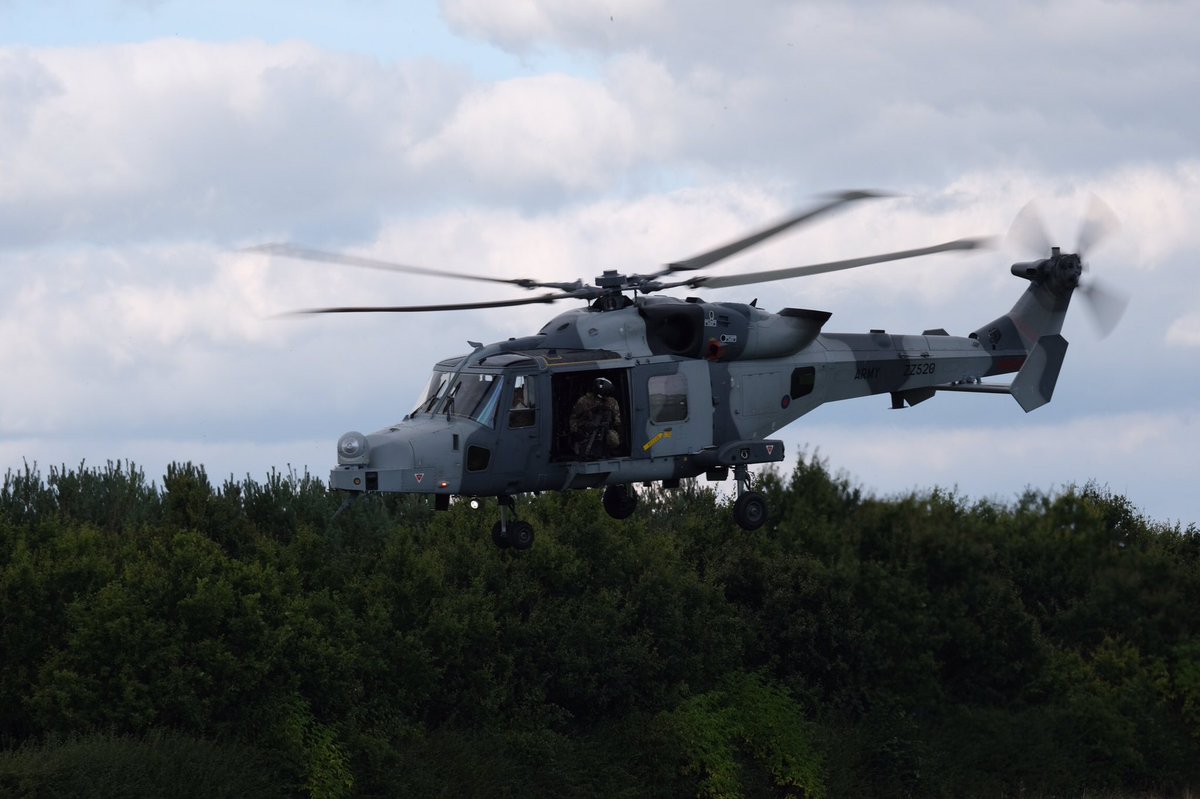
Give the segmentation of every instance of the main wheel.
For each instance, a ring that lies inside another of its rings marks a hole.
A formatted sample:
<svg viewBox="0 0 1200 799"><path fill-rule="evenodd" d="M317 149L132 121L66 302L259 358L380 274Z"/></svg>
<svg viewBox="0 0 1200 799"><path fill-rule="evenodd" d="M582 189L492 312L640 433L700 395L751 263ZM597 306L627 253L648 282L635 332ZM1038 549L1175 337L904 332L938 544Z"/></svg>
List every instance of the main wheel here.
<svg viewBox="0 0 1200 799"><path fill-rule="evenodd" d="M500 548L508 548L511 544L510 538L513 524L508 525L508 529L504 530L500 520L493 525L491 532L492 539L495 545Z"/></svg>
<svg viewBox="0 0 1200 799"><path fill-rule="evenodd" d="M765 523L767 516L767 510L766 501L762 494L752 491L746 491L736 500L733 510L734 520L743 530L752 531L758 529Z"/></svg>
<svg viewBox="0 0 1200 799"><path fill-rule="evenodd" d="M638 497L635 491L629 485L611 485L605 489L602 499L603 507L612 518L619 519L625 519L632 515L638 505Z"/></svg>
<svg viewBox="0 0 1200 799"><path fill-rule="evenodd" d="M534 531L532 525L527 521L516 520L509 525L508 532L508 540L512 547L517 550L529 550L533 544L534 538Z"/></svg>

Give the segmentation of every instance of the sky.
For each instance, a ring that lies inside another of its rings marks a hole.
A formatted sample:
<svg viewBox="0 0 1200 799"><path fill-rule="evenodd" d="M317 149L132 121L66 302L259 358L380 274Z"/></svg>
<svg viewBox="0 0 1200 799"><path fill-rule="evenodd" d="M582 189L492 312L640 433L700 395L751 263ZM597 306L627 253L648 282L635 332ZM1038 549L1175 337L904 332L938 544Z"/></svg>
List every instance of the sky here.
<svg viewBox="0 0 1200 799"><path fill-rule="evenodd" d="M1071 344L1052 403L1026 415L1010 397L949 394L898 412L885 395L825 405L782 431L791 457L816 454L870 495L891 496L940 487L972 500L1014 501L1028 490L1054 492L1091 483L1126 498L1152 521L1200 525L1200 500L1194 488L1200 440L1200 3L1079 0L927 2L580 0L305 1L0 0L0 470L131 461L157 481L172 461L203 464L215 482L291 469L327 476L341 432L385 428L409 411L434 361L467 351L467 342L533 334L562 304L452 314L278 318L284 311L325 305L430 303L520 296L494 286L270 258L244 248L277 240L453 271L554 280L591 279L605 269L644 273L726 242L841 189L887 190L896 196L864 202L735 257L712 271L733 274L930 245L965 236L997 235L996 247L778 283L708 291L704 298L832 311L826 331L915 333L939 327L961 336L1008 310L1025 286L1007 267L1033 256L1004 235L1022 207L1036 200L1051 238L1070 252L1090 197L1102 198L1121 226L1087 254L1089 276L1130 299L1119 328L1103 338L1074 303L1063 332Z"/></svg>

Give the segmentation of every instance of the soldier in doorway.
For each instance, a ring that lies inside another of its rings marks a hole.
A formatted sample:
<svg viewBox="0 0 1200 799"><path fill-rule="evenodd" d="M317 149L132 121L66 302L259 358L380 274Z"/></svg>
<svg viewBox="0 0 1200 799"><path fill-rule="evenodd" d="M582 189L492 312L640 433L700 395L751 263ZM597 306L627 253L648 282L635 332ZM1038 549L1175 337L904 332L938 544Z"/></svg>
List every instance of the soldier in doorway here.
<svg viewBox="0 0 1200 799"><path fill-rule="evenodd" d="M594 459L614 454L619 450L621 442L620 437L621 415L614 385L608 378L599 377L592 382L588 391L577 399L570 414L569 425L575 454L582 459Z"/></svg>

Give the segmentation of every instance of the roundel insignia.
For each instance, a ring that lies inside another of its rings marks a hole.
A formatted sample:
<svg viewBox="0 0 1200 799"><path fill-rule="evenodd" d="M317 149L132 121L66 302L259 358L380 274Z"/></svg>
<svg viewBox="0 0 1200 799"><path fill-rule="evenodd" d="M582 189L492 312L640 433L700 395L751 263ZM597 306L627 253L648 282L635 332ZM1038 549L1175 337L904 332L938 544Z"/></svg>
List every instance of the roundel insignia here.
<svg viewBox="0 0 1200 799"><path fill-rule="evenodd" d="M784 410L790 406L790 396L785 394L781 399L780 405Z"/></svg>

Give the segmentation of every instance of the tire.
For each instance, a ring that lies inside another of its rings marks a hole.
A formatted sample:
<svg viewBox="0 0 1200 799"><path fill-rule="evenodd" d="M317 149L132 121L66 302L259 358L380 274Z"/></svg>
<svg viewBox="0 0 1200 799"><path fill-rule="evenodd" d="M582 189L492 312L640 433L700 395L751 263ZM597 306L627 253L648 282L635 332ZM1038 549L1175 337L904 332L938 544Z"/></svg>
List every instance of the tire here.
<svg viewBox="0 0 1200 799"><path fill-rule="evenodd" d="M621 520L628 518L634 513L638 503L638 497L635 491L628 485L612 485L605 489L602 499L603 507L610 517Z"/></svg>
<svg viewBox="0 0 1200 799"><path fill-rule="evenodd" d="M744 530L749 531L758 530L767 520L767 508L766 501L762 494L752 491L747 491L736 500L733 510L734 519L738 526Z"/></svg>
<svg viewBox="0 0 1200 799"><path fill-rule="evenodd" d="M512 525L510 524L507 531L502 528L501 522L497 521L492 528L491 533L493 543L499 548L507 548L511 545L510 540L512 529Z"/></svg>
<svg viewBox="0 0 1200 799"><path fill-rule="evenodd" d="M534 539L534 531L532 526L529 522L517 520L511 523L508 530L508 540L513 549L518 550L527 550L532 547Z"/></svg>

